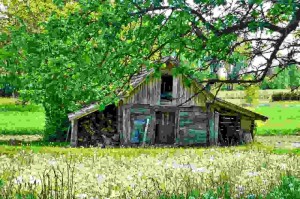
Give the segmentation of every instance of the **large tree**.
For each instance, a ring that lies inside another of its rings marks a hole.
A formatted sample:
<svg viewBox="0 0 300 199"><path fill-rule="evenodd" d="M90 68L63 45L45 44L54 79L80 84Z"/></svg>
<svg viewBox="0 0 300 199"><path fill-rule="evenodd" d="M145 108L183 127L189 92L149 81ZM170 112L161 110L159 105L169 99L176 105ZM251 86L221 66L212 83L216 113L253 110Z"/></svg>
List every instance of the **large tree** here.
<svg viewBox="0 0 300 199"><path fill-rule="evenodd" d="M156 61L163 56L175 55L181 62L182 67L174 69L174 74L183 73L195 79L199 82L208 84L221 83L259 83L265 78L269 69L278 66L282 68L295 64L299 64L299 40L293 38L299 29L300 13L300 3L295 0L286 1L270 0L227 1L223 0L195 0L194 2L174 0L165 2L157 1L95 1L79 0L71 11L62 14L54 8L48 17L43 17L42 23L32 24L32 21L20 16L16 17L17 25L9 24L9 31L2 31L0 43L3 47L0 53L1 59L1 67L11 74L18 70L22 75L22 96L43 104L46 111L48 136L53 132L63 132L65 128L66 114L94 101L101 101L102 107L106 104L118 100L117 94L122 91L130 89L128 85L130 79L141 67L154 68L158 69L161 65ZM225 79L219 79L215 72L226 63L233 66L231 74ZM201 72L210 70L210 75L203 77ZM64 8L64 3L56 1L60 8ZM250 74L251 79L245 79L244 76ZM242 46L244 51L237 50ZM196 67L191 64L196 62Z"/></svg>

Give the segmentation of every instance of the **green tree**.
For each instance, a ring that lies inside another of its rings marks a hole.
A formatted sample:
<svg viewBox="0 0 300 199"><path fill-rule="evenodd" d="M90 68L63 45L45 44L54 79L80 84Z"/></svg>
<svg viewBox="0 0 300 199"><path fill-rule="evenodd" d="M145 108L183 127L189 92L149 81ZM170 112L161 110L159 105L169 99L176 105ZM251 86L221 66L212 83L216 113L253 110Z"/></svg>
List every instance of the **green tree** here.
<svg viewBox="0 0 300 199"><path fill-rule="evenodd" d="M256 105L258 103L259 99L259 86L257 85L251 85L247 87L246 88L244 92L245 92L245 101L251 105Z"/></svg>
<svg viewBox="0 0 300 199"><path fill-rule="evenodd" d="M126 92L129 88L128 83L131 77L142 67L159 69L161 65L154 61L163 56L171 55L188 60L188 63L199 63L196 67L192 67L187 64L181 68L176 68L174 73L182 73L194 78L200 83L259 83L265 78L267 70L273 65L276 60L288 67L296 62L299 51L292 51L287 55L277 56L283 46L290 49L297 47L297 44L287 44L285 38L293 33L298 28L300 19L300 5L295 0L281 5L278 1L269 1L270 6L267 10L265 1L237 1L233 6L224 0L212 1L195 1L196 5L192 7L184 1L168 1L168 5L163 5L158 1L94 1L80 0L76 3L59 1L54 4L48 1L41 9L36 3L24 3L25 7L20 9L22 16L12 10L8 20L16 23L5 23L5 31L1 28L0 44L2 48L0 52L1 69L5 70L8 75L18 75L21 84L20 93L23 98L42 104L45 108L47 120L46 126L47 130L45 138L52 139L64 134L68 124L66 113L77 110L83 106L95 101L100 101L104 105L118 101L117 94L122 91ZM253 71L254 77L247 81L239 71L247 66L257 66L252 60L262 55L266 55L266 62L261 64L267 69ZM219 79L215 73L223 62L234 66L232 74L225 79ZM221 10L222 16L212 17L213 9ZM8 10L16 9L17 1L11 1ZM249 43L247 50L240 52L236 49ZM44 17L42 8L46 9L48 4L52 6ZM259 34L262 29L268 33L266 38ZM202 71L209 71L209 76L203 76ZM255 40L259 44L251 44ZM270 49L273 49L270 56Z"/></svg>

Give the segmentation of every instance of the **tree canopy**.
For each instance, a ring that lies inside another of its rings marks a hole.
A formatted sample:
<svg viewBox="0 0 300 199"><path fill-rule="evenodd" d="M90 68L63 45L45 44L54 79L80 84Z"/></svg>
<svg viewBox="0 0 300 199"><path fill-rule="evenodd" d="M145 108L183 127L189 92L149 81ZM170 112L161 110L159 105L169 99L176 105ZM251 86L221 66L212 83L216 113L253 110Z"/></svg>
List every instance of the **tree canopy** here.
<svg viewBox="0 0 300 199"><path fill-rule="evenodd" d="M299 63L299 39L294 39L299 35L300 3L295 0L286 1L276 0L250 0L246 1L206 0L185 1L177 0L163 1L100 1L82 0L65 2L60 0L52 1L45 1L41 6L37 6L37 1L22 1L23 8L18 7L18 1L8 0L3 3L7 6L7 11L2 11L7 17L1 19L0 52L0 71L5 71L5 75L12 75L18 79L22 96L44 105L46 111L48 132L65 131L66 114L94 101L101 101L102 107L109 102L118 102L117 93L129 89L130 78L143 67L158 69L162 66L155 61L162 57L171 55L179 59L182 67L173 69L174 74L185 74L193 78L200 83L212 84L217 83L257 83L263 81L270 69L276 67L283 69ZM216 72L225 64L233 66L232 73L226 79L217 77ZM252 78L245 79L250 73ZM204 76L203 71L209 74Z"/></svg>

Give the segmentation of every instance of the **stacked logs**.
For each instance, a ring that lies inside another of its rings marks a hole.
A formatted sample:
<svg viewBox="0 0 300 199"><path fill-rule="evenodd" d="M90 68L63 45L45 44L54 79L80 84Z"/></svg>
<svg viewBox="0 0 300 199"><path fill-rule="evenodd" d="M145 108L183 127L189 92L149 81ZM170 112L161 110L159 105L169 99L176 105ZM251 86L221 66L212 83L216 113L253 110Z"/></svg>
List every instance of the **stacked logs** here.
<svg viewBox="0 0 300 199"><path fill-rule="evenodd" d="M117 124L116 117L112 114L108 112L102 112L96 111L98 112L92 113L84 117L79 120L78 139L78 145L87 147L90 146L98 146L102 147L109 146L118 146L119 144L119 136L117 132Z"/></svg>

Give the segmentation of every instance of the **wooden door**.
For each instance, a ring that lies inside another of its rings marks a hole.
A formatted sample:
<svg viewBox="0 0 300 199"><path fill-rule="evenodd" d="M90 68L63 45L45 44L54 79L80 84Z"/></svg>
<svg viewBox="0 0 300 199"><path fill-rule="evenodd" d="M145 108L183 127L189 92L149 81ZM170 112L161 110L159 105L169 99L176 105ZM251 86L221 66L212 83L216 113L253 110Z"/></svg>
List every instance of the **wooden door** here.
<svg viewBox="0 0 300 199"><path fill-rule="evenodd" d="M158 144L174 144L175 140L175 112L163 112L160 111L156 112L156 119L155 138L155 143Z"/></svg>

